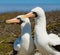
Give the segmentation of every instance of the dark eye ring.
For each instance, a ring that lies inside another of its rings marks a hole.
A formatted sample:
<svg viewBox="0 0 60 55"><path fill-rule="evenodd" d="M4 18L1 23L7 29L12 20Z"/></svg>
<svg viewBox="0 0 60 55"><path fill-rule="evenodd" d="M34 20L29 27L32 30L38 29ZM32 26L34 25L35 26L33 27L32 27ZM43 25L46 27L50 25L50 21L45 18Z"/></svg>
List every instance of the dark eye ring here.
<svg viewBox="0 0 60 55"><path fill-rule="evenodd" d="M36 16L34 17L38 17L37 13L35 12L32 13Z"/></svg>
<svg viewBox="0 0 60 55"><path fill-rule="evenodd" d="M20 24L24 22L20 19L22 18L18 18L16 19L20 20Z"/></svg>

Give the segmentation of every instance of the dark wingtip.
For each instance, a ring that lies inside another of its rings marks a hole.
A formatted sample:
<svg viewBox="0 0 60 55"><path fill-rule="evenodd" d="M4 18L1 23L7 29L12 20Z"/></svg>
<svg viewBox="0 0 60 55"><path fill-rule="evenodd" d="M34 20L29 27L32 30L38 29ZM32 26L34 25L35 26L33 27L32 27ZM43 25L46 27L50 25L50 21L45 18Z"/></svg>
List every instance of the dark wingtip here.
<svg viewBox="0 0 60 55"><path fill-rule="evenodd" d="M60 45L55 45L57 46L50 46L52 47L56 50L60 52Z"/></svg>

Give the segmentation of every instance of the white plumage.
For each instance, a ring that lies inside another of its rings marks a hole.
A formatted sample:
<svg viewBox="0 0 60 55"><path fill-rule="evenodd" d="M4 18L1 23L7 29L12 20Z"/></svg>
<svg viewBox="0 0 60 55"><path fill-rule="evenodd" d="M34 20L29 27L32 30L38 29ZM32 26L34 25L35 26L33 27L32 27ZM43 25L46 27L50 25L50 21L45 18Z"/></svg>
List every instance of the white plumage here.
<svg viewBox="0 0 60 55"><path fill-rule="evenodd" d="M60 37L59 39L58 35L51 33L53 34L48 34L46 30L46 18L45 13L43 9L39 7L37 7L31 10L33 11L30 12L36 12L38 16L39 17L34 18L35 20L35 30L34 28L35 33L34 40L36 46L40 52L44 55L60 55L60 51L59 51L55 48L53 48L59 46L60 48Z"/></svg>
<svg viewBox="0 0 60 55"><path fill-rule="evenodd" d="M58 35L52 33L50 34L49 35L50 43L48 44L55 46L56 45L60 45L60 37L58 37Z"/></svg>
<svg viewBox="0 0 60 55"><path fill-rule="evenodd" d="M41 53L37 52L35 53L33 54L35 55L43 55Z"/></svg>
<svg viewBox="0 0 60 55"><path fill-rule="evenodd" d="M17 55L32 55L32 54L34 50L34 45L31 33L31 24L29 18L24 19L26 18L22 18L20 17L22 16L17 16L17 18L21 18L22 19L23 23L21 25L21 36L18 38L16 40L14 44L14 49L19 52L18 53Z"/></svg>

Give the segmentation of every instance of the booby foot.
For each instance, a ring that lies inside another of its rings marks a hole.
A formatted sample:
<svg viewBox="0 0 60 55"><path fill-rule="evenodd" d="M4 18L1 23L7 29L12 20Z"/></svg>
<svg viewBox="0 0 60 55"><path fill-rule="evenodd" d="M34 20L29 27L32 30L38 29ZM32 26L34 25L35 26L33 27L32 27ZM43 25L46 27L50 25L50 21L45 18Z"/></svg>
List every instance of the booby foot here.
<svg viewBox="0 0 60 55"><path fill-rule="evenodd" d="M9 55L17 55L17 51L13 50L12 50Z"/></svg>
<svg viewBox="0 0 60 55"><path fill-rule="evenodd" d="M34 53L34 55L43 55L39 52L35 52L37 53Z"/></svg>
<svg viewBox="0 0 60 55"><path fill-rule="evenodd" d="M42 53L40 53L38 49L36 49L34 54L32 55L42 55Z"/></svg>

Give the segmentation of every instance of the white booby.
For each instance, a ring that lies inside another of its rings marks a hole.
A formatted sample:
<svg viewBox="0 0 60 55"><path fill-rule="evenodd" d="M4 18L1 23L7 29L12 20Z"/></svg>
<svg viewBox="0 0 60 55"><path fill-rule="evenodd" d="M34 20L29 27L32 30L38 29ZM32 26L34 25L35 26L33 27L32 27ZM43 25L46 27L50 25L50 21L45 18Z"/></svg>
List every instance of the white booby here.
<svg viewBox="0 0 60 55"><path fill-rule="evenodd" d="M16 18L19 18L23 21L21 25L21 36L15 41L14 45L14 49L18 50L18 52L19 50L18 55L32 55L32 54L34 51L34 44L31 33L31 24L29 18L24 19L26 18L21 18L21 16L17 16ZM15 45L16 45L16 46L15 47Z"/></svg>
<svg viewBox="0 0 60 55"><path fill-rule="evenodd" d="M51 33L53 34L48 34L46 30L46 18L44 10L40 7L35 7L37 8L32 9L32 12L36 12L37 16L38 15L35 19L34 17L35 21L35 26L34 33L35 31L34 40L35 44L39 51L44 55L51 55L49 54L54 55L60 55L60 50L59 50L55 47L59 46L60 48L60 37L59 39L58 35Z"/></svg>
<svg viewBox="0 0 60 55"><path fill-rule="evenodd" d="M50 34L47 33L46 28L46 16L44 11L41 7L37 7L33 9L32 8L31 12L30 12L24 16L32 18L33 17L35 21L35 25L34 30L35 34L34 32L34 42L39 51L43 54L41 55L60 55L60 50L57 49L57 45L58 46L60 47L60 37L59 39L58 35L52 33Z"/></svg>
<svg viewBox="0 0 60 55"><path fill-rule="evenodd" d="M13 18L14 19L6 20L6 23L19 23L20 22L21 23L21 35L16 40L14 43L13 47L14 47L14 50L18 52L17 55L32 55L34 51L34 43L32 38L32 35L31 35L31 24L29 18L26 18L27 19L21 17L22 15L17 16L16 18ZM19 21L19 20L21 20ZM22 23L21 22L22 22ZM14 53L13 54L14 54Z"/></svg>

